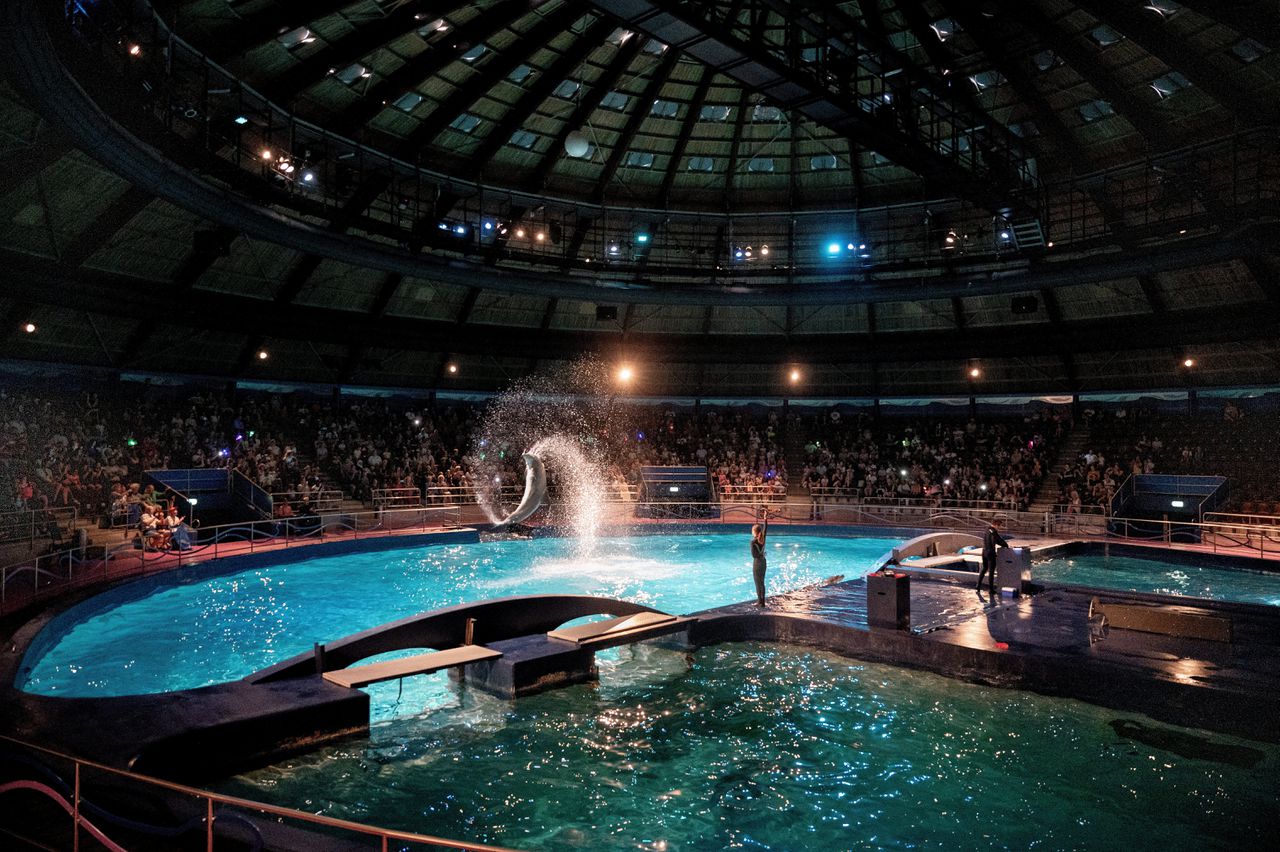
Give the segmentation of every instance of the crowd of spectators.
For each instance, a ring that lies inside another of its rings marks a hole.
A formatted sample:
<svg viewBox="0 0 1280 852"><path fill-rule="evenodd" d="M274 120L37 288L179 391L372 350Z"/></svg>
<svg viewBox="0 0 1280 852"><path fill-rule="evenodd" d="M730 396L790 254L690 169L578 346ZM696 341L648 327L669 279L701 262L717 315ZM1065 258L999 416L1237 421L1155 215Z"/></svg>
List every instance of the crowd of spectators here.
<svg viewBox="0 0 1280 852"><path fill-rule="evenodd" d="M453 403L428 406L404 400L286 395L125 384L95 391L0 390L0 472L13 484L12 509L78 508L80 515L138 522L143 506L154 519L168 513L163 496L145 493L143 471L155 468L230 468L275 494L278 515L308 514L318 493L334 487L365 504L391 489L415 489L428 502L453 502L473 486L478 472L473 442L485 414L482 404ZM619 493L637 494L643 466L705 465L720 497L747 500L785 499L790 483L827 500L927 499L936 504L1026 509L1048 471L1058 440L1071 425L1066 416L1042 413L1005 417L879 418L832 409L817 416L790 415L784 431L781 409L706 406L689 408L619 405L614 423L591 438ZM1170 420L1121 409L1086 413L1092 441L1057 477L1058 501L1076 511L1106 504L1130 473L1200 473L1221 461L1201 448L1204 426L1194 419ZM517 489L524 475L518 452L496 465L488 461L484 476ZM1239 434L1258 425L1231 403L1213 426Z"/></svg>
<svg viewBox="0 0 1280 852"><path fill-rule="evenodd" d="M1070 423L1056 415L1034 414L1012 419L996 418L982 420L948 418L904 420L890 417L877 421L865 414L842 417L834 411L826 416L800 420L797 425L805 436L802 482L810 495L828 500L883 500L897 498L929 499L939 505L1024 509L1029 505L1053 455L1053 447Z"/></svg>

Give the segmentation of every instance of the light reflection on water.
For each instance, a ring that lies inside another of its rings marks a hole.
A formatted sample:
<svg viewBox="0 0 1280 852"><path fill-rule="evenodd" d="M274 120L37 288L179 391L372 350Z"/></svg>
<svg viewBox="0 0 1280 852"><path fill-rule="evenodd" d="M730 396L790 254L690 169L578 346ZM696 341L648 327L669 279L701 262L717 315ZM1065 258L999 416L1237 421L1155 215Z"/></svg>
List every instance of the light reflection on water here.
<svg viewBox="0 0 1280 852"><path fill-rule="evenodd" d="M240 678L323 643L400 618L464 602L524 594L588 594L622 599L681 614L754 598L747 534L643 536L599 539L593 557L575 558L571 540L551 539L427 547L320 558L240 572L186 585L160 585L140 599L130 599L128 586L88 604L94 613L77 622L35 664L22 688L35 693L77 696L123 695L184 689ZM768 587L771 594L805 586L836 572L860 573L870 570L896 540L871 538L789 537L780 532L771 536ZM101 602L116 597L122 602L104 609Z"/></svg>
<svg viewBox="0 0 1280 852"><path fill-rule="evenodd" d="M1114 848L1118 838L1133 849L1260 848L1276 812L1280 748L1247 743L1261 759L1250 768L1192 759L1118 737L1108 724L1117 714L1082 703L959 683L932 675L778 646L733 644L688 653L643 645L615 651L601 662L601 684L557 690L508 703L465 688L430 714L376 724L368 740L346 743L229 781L219 789L337 816L462 839L534 849L665 849L1038 848ZM1212 740L1239 743L1214 733Z"/></svg>

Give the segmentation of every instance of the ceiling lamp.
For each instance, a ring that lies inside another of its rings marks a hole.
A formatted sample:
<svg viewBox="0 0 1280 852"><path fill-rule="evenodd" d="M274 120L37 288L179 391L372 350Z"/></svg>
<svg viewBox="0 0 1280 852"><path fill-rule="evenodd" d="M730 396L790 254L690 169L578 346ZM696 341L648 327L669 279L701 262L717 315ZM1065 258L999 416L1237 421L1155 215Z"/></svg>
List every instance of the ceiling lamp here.
<svg viewBox="0 0 1280 852"><path fill-rule="evenodd" d="M567 134L564 143L565 150L568 155L575 158L582 158L589 152L589 140L585 133L579 130L575 130Z"/></svg>

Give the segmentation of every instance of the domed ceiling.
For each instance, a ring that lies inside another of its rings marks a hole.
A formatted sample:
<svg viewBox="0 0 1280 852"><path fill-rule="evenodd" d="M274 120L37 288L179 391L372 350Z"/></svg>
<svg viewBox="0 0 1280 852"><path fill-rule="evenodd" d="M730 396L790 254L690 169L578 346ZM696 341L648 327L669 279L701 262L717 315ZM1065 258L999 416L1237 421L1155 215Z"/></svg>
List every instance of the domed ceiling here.
<svg viewBox="0 0 1280 852"><path fill-rule="evenodd" d="M434 384L451 358L485 355L470 374L481 387L582 349L670 360L655 392L770 392L780 362L812 363L815 393L970 391L957 364L985 358L992 389L1070 390L1183 382L1163 365L1184 350L1263 353L1250 373L1223 365L1221 381L1271 381L1276 289L1266 230L1274 220L1279 24L1273 4L1118 0L865 3L498 0L470 4L421 0L178 0L60 4L29 0L8 11L9 71L17 91L6 121L28 166L5 178L6 252L31 275L73 277L86 296L120 287L115 275L174 287L183 309L162 317L104 306L103 327L140 324L97 347L108 365L143 367L157 334L227 334L193 371L240 374L256 371L315 381ZM67 307L29 293L7 304L12 316ZM281 357L252 363L268 340Z"/></svg>

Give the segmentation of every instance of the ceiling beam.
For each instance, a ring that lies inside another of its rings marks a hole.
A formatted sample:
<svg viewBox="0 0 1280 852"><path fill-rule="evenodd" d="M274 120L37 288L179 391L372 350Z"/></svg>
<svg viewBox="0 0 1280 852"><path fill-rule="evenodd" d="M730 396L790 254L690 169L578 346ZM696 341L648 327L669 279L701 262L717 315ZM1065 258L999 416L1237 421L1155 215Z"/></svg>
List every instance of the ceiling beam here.
<svg viewBox="0 0 1280 852"><path fill-rule="evenodd" d="M599 107L604 97L613 89L617 82L639 54L646 41L645 37L635 36L620 48L601 76L593 83L584 96L579 89L578 101L571 116L564 122L542 157L525 182L526 189L537 192L545 189L557 160L566 155L564 144L569 133L589 125L590 118ZM647 112L643 102L635 105L638 111Z"/></svg>
<svg viewBox="0 0 1280 852"><path fill-rule="evenodd" d="M328 129L340 136L351 136L357 134L370 122L402 95L412 91L450 65L475 46L484 42L528 12L528 3L521 0L506 0L448 33L440 40L381 79L362 97L329 121ZM479 61L488 61L482 56Z"/></svg>
<svg viewBox="0 0 1280 852"><path fill-rule="evenodd" d="M542 19L529 30L521 35L519 41L485 63L476 75L457 88L428 115L424 121L409 136L405 148L415 151L429 146L469 107L503 81L519 66L526 63L556 37L570 28L584 13L575 2L566 2L554 12Z"/></svg>
<svg viewBox="0 0 1280 852"><path fill-rule="evenodd" d="M606 162L592 196L596 203L602 203L606 196L608 188L621 165L624 158L645 120L649 118L649 110L637 109L630 114L626 124ZM667 80L679 57L679 51L673 47L669 47L648 82L641 96L640 103L652 103Z"/></svg>
<svg viewBox="0 0 1280 852"><path fill-rule="evenodd" d="M1156 151L1175 146L1182 135L1170 123L1169 117L1156 111L1153 104L1133 96L1130 91L1119 84L1109 70L1099 62L1099 51L1085 48L1074 38L1064 34L1055 22L1051 22L1034 4L1016 0L1000 0L1002 17L1017 22L1048 47L1114 108L1116 112L1144 137L1149 148Z"/></svg>
<svg viewBox="0 0 1280 852"><path fill-rule="evenodd" d="M614 23L604 18L597 18L587 27L571 49L560 55L530 86L518 104L508 109L502 119L481 142L474 153L469 156L470 165L465 169L465 176L470 179L482 174L487 163L510 138L540 107L559 85L585 60L585 56L603 41L615 28Z"/></svg>
<svg viewBox="0 0 1280 852"><path fill-rule="evenodd" d="M154 199L154 195L130 185L127 189L99 213L60 254L59 262L75 267L80 266L110 240Z"/></svg>
<svg viewBox="0 0 1280 852"><path fill-rule="evenodd" d="M1253 93L1233 83L1223 71L1215 67L1198 50L1190 49L1185 41L1176 37L1175 33L1162 18L1138 5L1106 0L1076 0L1076 5L1123 34L1171 69L1182 72L1221 106L1234 115L1246 126L1270 126L1280 121L1280 113L1272 100L1255 97Z"/></svg>

